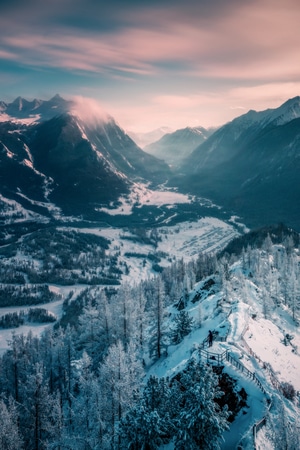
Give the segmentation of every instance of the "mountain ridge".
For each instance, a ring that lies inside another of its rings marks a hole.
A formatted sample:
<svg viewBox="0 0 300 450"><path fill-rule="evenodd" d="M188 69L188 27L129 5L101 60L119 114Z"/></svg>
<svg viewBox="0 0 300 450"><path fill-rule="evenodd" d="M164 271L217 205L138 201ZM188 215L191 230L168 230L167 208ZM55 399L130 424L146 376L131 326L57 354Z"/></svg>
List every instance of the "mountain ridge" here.
<svg viewBox="0 0 300 450"><path fill-rule="evenodd" d="M176 185L188 192L208 197L243 217L249 226L262 226L268 223L285 222L296 229L300 229L300 213L297 200L300 194L298 175L300 168L300 97L296 97L287 101L277 109L258 112L250 111L228 123L219 129L185 159L171 183Z"/></svg>
<svg viewBox="0 0 300 450"><path fill-rule="evenodd" d="M149 153L164 160L173 168L180 167L182 161L190 155L194 149L206 140L210 136L212 132L200 126L198 127L186 127L164 135L157 141L145 146L144 150Z"/></svg>
<svg viewBox="0 0 300 450"><path fill-rule="evenodd" d="M53 111L48 112L49 101L44 109L47 118L51 113L54 117L28 125L12 120L0 122L0 165L1 195L6 198L19 201L28 207L28 201L25 202L25 197L33 202L40 202L40 207L35 203L35 209L46 211L48 216L56 206L69 215L94 214L103 206L118 202L119 197L129 193L131 184L141 180L152 183L157 183L165 181L169 166L141 150L117 124L111 116L96 118L87 123L71 111L53 115ZM55 96L54 102L62 103L64 109L67 105L61 97ZM17 98L14 104L24 107L22 98Z"/></svg>
<svg viewBox="0 0 300 450"><path fill-rule="evenodd" d="M0 101L1 108L0 111L0 120L3 115L8 115L6 120L10 120L19 119L19 120L31 118L33 122L40 122L51 118L57 115L68 112L75 104L75 100L64 100L58 93L48 100L44 100L38 99L28 100L20 96L16 97L12 102L8 102Z"/></svg>

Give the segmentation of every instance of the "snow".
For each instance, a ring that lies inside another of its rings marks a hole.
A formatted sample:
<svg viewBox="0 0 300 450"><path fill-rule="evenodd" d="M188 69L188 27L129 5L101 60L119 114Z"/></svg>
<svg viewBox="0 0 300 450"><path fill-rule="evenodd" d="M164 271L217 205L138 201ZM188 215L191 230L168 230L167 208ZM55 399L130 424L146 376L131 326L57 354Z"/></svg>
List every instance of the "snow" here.
<svg viewBox="0 0 300 450"><path fill-rule="evenodd" d="M80 232L90 233L104 237L110 240L111 242L108 252L113 255L117 252L121 252L119 259L121 263L126 261L129 267L129 274L123 276L123 280L133 284L138 283L140 280L149 278L155 274L152 268L152 264L148 260L145 265L142 258L127 257L126 253L142 253L146 254L158 252L163 252L167 255L161 259L161 266L169 266L173 260L183 258L186 262L195 258L199 252L213 252L222 248L238 233L233 226L218 219L207 217L192 223L184 223L170 227L167 226L158 228L158 232L162 237L162 241L157 242L157 247L155 250L153 245L142 245L138 241L124 239L125 236L134 237L128 232L115 228L72 228ZM7 341L11 336L12 330L0 330L0 353L7 349ZM71 288L48 285L50 289L61 295L65 298L70 290L78 289L81 287L72 286ZM47 309L60 317L62 311L54 309L64 301L62 300L57 303L55 302L40 306ZM17 307L13 308L0 308L0 316L10 312L18 311L27 307ZM39 335L48 325L44 325L32 327L33 333ZM28 325L17 328L17 334L26 333L31 329ZM203 338L201 329L199 331L200 335L195 335L195 343ZM168 199L174 198L173 193L169 193ZM197 316L198 312L196 306L193 313ZM12 205L17 207L16 202L10 201ZM18 259L25 257L19 254ZM212 329L216 324L212 323ZM5 201L3 197L0 200Z"/></svg>
<svg viewBox="0 0 300 450"><path fill-rule="evenodd" d="M56 219L60 219L61 217L61 209L54 204L52 203L45 202L34 200L31 199L24 194L18 191L18 195L28 201L30 204L42 207L47 209L52 212L53 217ZM48 187L50 180L47 180L45 176L45 183L44 188L45 192L45 196L46 198L48 194L49 195L50 191ZM65 218L66 221L69 218Z"/></svg>
<svg viewBox="0 0 300 450"><path fill-rule="evenodd" d="M300 379L299 375L300 363L300 359L299 355L294 349L293 345L284 345L283 341L284 335L283 331L279 327L269 320L262 318L255 320L250 318L248 328L244 338L251 349L264 361L271 364L277 378L281 381L287 382L292 384L296 390L300 391ZM297 347L300 348L300 335L298 329L294 328L294 339L290 342ZM287 324L283 322L280 326L287 327Z"/></svg>
<svg viewBox="0 0 300 450"><path fill-rule="evenodd" d="M155 274L153 270L151 262L140 257L128 256L128 254L144 254L145 256L156 253L160 255L160 266L165 267L169 266L175 259L182 259L186 262L196 258L199 253L214 253L224 248L229 241L234 237L238 236L238 233L232 225L218 219L211 217L207 217L194 222L186 222L173 226L165 226L157 228L157 232L161 240L158 240L156 247L149 244L141 244L138 237L127 231L111 227L107 228L72 228L82 233L89 233L104 237L111 241L109 252L112 256L116 253L121 253L118 257L120 262L127 263L129 270L129 274L123 276L123 280L133 284L137 284L140 280L149 278Z"/></svg>
<svg viewBox="0 0 300 450"><path fill-rule="evenodd" d="M134 206L153 205L159 206L166 205L171 205L185 203L191 203L191 198L187 195L182 194L172 191L160 191L154 191L146 187L146 185L137 183L133 187L131 194L127 197L121 197L118 201L122 204L116 208L101 208L100 211L104 212L110 215L128 215L132 214L132 210Z"/></svg>
<svg viewBox="0 0 300 450"><path fill-rule="evenodd" d="M242 386L247 393L247 406L242 409L228 431L224 433L224 440L221 446L222 450L233 450L241 443L244 450L253 449L253 425L263 419L267 412L269 403L273 397L278 397L279 393L276 387L272 385L267 367L269 363L279 383L285 382L291 383L296 390L300 391L300 380L299 376L300 362L300 356L297 350L300 344L300 331L287 312L274 310L270 319L264 317L261 299L259 293L255 288L254 282L245 277L242 282L247 286L242 295L237 291L230 292L229 299L224 301L225 296L223 291L217 292L196 303L189 302L186 309L195 321L195 328L180 344L169 346L167 354L147 370L147 378L151 375L162 377L172 377L182 370L190 357L199 358L199 347L208 334L208 330L214 330L219 332L219 336L224 336L224 330L230 330L226 342L215 340L211 348L205 348L217 356L226 351L257 377L266 391L262 391L254 381L246 376L245 372L238 371L232 364L224 360L224 371L237 380L239 390ZM269 450L274 448L271 443L265 427L262 427L257 434L256 449ZM293 422L300 413L296 403L291 403L284 400L289 419ZM179 313L171 307L168 327L172 327L172 315ZM293 338L287 346L283 342L284 336L288 333ZM201 282L195 286L193 291L190 295L190 299L194 298L195 293L201 288ZM237 274L241 268L236 263L233 267L233 273ZM169 444L166 449L173 450L173 445Z"/></svg>
<svg viewBox="0 0 300 450"><path fill-rule="evenodd" d="M243 449L252 449L252 426L266 415L267 401L279 393L270 381L270 375L266 365L269 365L278 381L290 383L300 392L299 370L300 366L300 332L288 311L283 308L273 308L267 319L264 315L261 290L255 285L255 279L244 276L240 260L231 266L231 285L235 287L226 294L220 287L217 280L214 291L195 303L189 302L186 309L195 322L194 330L177 345L169 345L167 354L151 366L147 361L147 376L172 377L182 370L190 357L199 358L199 347L208 334L208 330L216 330L222 338L228 333L227 340L223 342L215 340L209 350L216 354L228 352L261 381L266 392L261 391L256 383L225 360L224 371L237 380L238 387L247 390L247 407L243 408L231 426L229 431L224 433L224 440L221 450L233 450L243 439ZM176 259L183 259L187 262L196 258L199 252L213 253L221 249L234 237L238 235L236 228L237 218L235 217L228 223L212 217L206 217L195 222L183 223L173 226L165 226L157 228L158 239L157 246L143 244L129 231L112 228L74 228L81 232L90 233L105 237L111 241L108 252L112 255L119 253L119 261L128 264L129 274L123 276L123 281L135 283L154 274L151 262L142 258L128 257L126 253L158 253L166 255L161 257L160 265L166 266ZM141 186L137 186L136 193L138 199L148 199L149 203L178 201L179 194L167 191L158 198L155 192ZM257 448L268 450L272 448L264 427L257 435ZM17 334L31 331L38 336L48 325L25 326L17 328ZM0 330L0 353L4 351L11 336L12 330ZM42 306L60 317L62 313L62 300ZM68 287L50 286L51 289L64 298L70 290L74 290L74 286ZM178 311L170 307L170 315L166 326L171 329L174 316ZM195 285L190 294L190 301L201 288L203 280ZM0 315L17 310L26 308L1 308ZM294 338L286 346L283 339L288 334ZM291 418L299 412L294 404L290 414ZM183 202L189 200L186 196L181 196ZM164 449L173 450L172 444Z"/></svg>
<svg viewBox="0 0 300 450"><path fill-rule="evenodd" d="M159 250L175 256L179 259L189 260L196 257L200 252L205 253L213 253L225 247L228 242L238 235L236 231L232 226L221 220L211 217L206 217L195 222L189 223L185 222L179 226L167 227L162 227L158 229L163 233L166 232L165 237L158 245L159 246Z"/></svg>
<svg viewBox="0 0 300 450"><path fill-rule="evenodd" d="M82 290L86 289L86 286L79 285L75 286L65 286L49 285L49 290L57 294L62 296L62 298L56 301L51 302L38 305L25 306L19 307L4 307L0 308L0 318L6 314L22 311L26 312L29 308L33 308L38 307L45 309L56 316L58 319L62 317L63 311L63 301L72 290L74 293L79 294ZM37 324L32 323L28 324L25 324L15 329L0 329L0 356L9 348L9 342L12 338L12 334L20 335L22 334L27 335L30 331L35 336L40 336L45 329L54 325L52 324Z"/></svg>
<svg viewBox="0 0 300 450"><path fill-rule="evenodd" d="M17 118L12 117L5 113L1 113L0 116L0 122L5 122L9 121L13 123L18 124L30 125L36 122L38 122L41 116L40 114L30 115L29 117L17 119Z"/></svg>
<svg viewBox="0 0 300 450"><path fill-rule="evenodd" d="M5 197L0 194L0 202L2 202L2 212L5 217L4 223L9 223L14 222L14 223L26 220L36 220L40 222L45 222L49 220L36 213L30 211L24 208L17 202L13 200L9 199Z"/></svg>
<svg viewBox="0 0 300 450"><path fill-rule="evenodd" d="M203 301L195 304L189 304L187 310L198 325L179 345L172 345L168 347L168 355L155 363L147 372L147 379L151 375L159 377L172 377L185 368L186 363L191 356L198 358L198 347L208 335L208 329L217 330L223 323L225 318L225 314L218 315L216 307L221 294L210 296ZM247 393L247 403L248 407L244 407L240 412L236 419L230 427L230 430L224 433L224 441L221 446L222 450L232 450L238 445L243 436L255 422L262 419L266 411L266 396L258 387L254 382L239 372L232 366L225 362L225 366L224 371L238 381L238 391L243 387ZM232 338L236 339L243 327L232 330L227 342L214 341L212 347L206 350L208 350L216 354L222 354L226 349L232 353L236 350L231 343ZM236 319L240 318L242 323L244 323L247 309L247 305L241 305L236 311ZM202 322L202 326L199 328L198 318L200 315L205 317ZM173 446L167 447L171 450ZM202 310L201 315L198 310Z"/></svg>

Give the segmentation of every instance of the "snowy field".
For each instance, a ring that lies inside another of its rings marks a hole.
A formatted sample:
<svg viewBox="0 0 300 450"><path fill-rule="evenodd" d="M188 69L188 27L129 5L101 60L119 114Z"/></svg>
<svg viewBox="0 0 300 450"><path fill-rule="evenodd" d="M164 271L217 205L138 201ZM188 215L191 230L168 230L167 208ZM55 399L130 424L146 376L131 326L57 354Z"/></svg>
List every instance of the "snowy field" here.
<svg viewBox="0 0 300 450"><path fill-rule="evenodd" d="M252 426L266 415L268 402L278 396L277 389L270 379L270 369L279 383L290 383L296 391L300 391L300 332L290 313L283 308L272 308L267 319L264 310L262 290L255 285L255 280L242 274L241 262L237 262L232 267L231 287L226 294L217 289L205 298L195 303L189 302L186 309L194 320L194 330L177 345L170 345L166 356L157 361L147 372L147 376L171 377L184 368L187 361L191 356L199 359L199 347L208 334L208 330L218 331L218 336L227 336L226 342L214 341L211 351L217 354L221 354L227 351L260 380L264 388L264 393L254 381L239 371L227 361L224 370L237 381L239 389L244 388L248 395L247 401L248 407L244 407L232 425L230 431L225 433L221 450L234 450L243 439L243 449L252 449ZM156 275L150 255L159 255L159 266L164 267L181 258L186 262L196 258L200 252L213 253L222 249L235 237L239 235L238 230L242 228L234 216L229 223L213 217L206 217L193 222L186 222L173 226L162 226L155 229L156 238L155 243L143 243L140 236L129 229L111 228L72 228L81 232L93 234L107 238L110 242L107 254L113 257L118 255L118 264L122 269L126 263L128 273L122 276L122 280L133 284ZM160 196L137 185L137 198L126 199L117 210L108 210L110 214L131 214L133 201L156 204L161 201L163 205L190 201L187 196L168 191ZM55 314L59 318L62 314L62 303L71 290L78 292L87 286L75 286L63 287L49 286L52 291L62 296L61 300L39 306ZM258 433L257 445L259 449L269 450L273 448L269 442L266 427ZM16 334L27 333L30 329L34 335L39 335L48 325L24 325L16 330ZM12 330L0 330L0 353L8 348L8 342L11 338ZM299 412L296 399L294 404L289 405L289 418L295 421ZM0 308L0 316L8 313L27 308ZM172 321L178 311L170 308L168 327L172 327ZM201 287L200 281L189 295L191 300ZM173 450L172 443L163 450ZM286 343L286 335L293 338Z"/></svg>
<svg viewBox="0 0 300 450"><path fill-rule="evenodd" d="M5 315L5 314L23 311L26 313L29 308L33 308L38 307L42 308L48 311L58 318L62 317L62 306L64 299L69 295L70 291L74 291L75 295L87 287L85 286L67 286L69 287L61 286L49 285L49 289L59 295L61 295L61 300L54 301L49 303L45 303L40 305L36 305L28 307L25 306L21 307L6 307L0 308L0 317ZM27 335L31 331L34 336L38 336L48 327L53 325L45 324L41 324L29 323L21 326L14 330L12 329L0 329L0 354L3 354L5 350L7 350L9 346L8 344L11 339L12 333L14 333L18 335L22 334Z"/></svg>
<svg viewBox="0 0 300 450"><path fill-rule="evenodd" d="M182 258L186 262L192 259L196 259L199 253L214 253L222 249L235 237L239 234L233 225L212 217L207 217L194 222L184 222L175 226L161 227L156 229L161 240L158 240L156 249L151 245L141 244L138 239L134 240L134 235L128 231L112 228L81 228L77 231L94 234L105 237L111 241L110 250L112 253L117 248L121 253L121 258L127 259L126 253L165 253L166 257L162 257L162 266L169 265L171 261ZM141 261L136 261L135 258L130 258L129 263L131 267L131 271L129 277L136 281L134 273L138 275L138 279L144 278L155 274L148 266L143 270Z"/></svg>
<svg viewBox="0 0 300 450"><path fill-rule="evenodd" d="M119 199L120 205L116 208L113 207L109 208L101 208L100 211L108 213L110 215L128 215L132 214L132 210L133 206L153 205L157 206L178 204L185 203L190 203L191 199L188 195L182 194L169 190L163 190L155 191L148 188L146 184L137 183L133 187L130 195Z"/></svg>

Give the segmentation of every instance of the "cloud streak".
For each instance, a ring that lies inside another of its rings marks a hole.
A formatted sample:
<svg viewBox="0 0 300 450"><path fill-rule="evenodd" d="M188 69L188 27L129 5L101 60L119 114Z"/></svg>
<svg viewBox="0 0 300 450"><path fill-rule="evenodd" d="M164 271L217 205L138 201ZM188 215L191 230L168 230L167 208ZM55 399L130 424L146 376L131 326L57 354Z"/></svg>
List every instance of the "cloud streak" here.
<svg viewBox="0 0 300 450"><path fill-rule="evenodd" d="M55 82L59 85L59 77L64 73L72 79L82 77L82 89L94 91L97 82L102 95L107 95L105 88L119 91L119 99L125 98L127 89L132 111L136 110L139 95L140 104L147 99L154 115L159 108L173 108L184 113L190 108L189 118L205 105L208 110L224 102L224 110L232 112L239 106L247 108L249 104L264 97L272 101L282 97L280 91L294 93L300 80L300 33L297 32L300 20L299 0L253 0L249 1L233 0L188 0L184 2L177 0L128 1L112 0L106 4L92 0L53 0L42 5L36 0L12 0L4 6L0 5L0 65L7 70L14 64L13 80L19 70L43 70L52 74L60 72ZM142 87L147 90L147 94L140 95ZM121 111L121 107L111 103L117 111ZM135 94L131 86L136 83Z"/></svg>
<svg viewBox="0 0 300 450"><path fill-rule="evenodd" d="M300 9L296 1L288 0L284 3L266 0L247 2L234 3L235 8L229 8L229 12L221 17L217 10L210 10L209 18L201 16L201 7L189 9L175 8L166 10L161 8L159 16L156 10L147 9L126 12L123 26L114 27L114 22L108 22L106 29L86 29L75 22L71 25L58 22L54 27L51 21L46 22L47 10L37 17L31 27L27 28L24 24L13 28L13 32L1 33L2 58L14 58L26 65L42 64L46 66L59 67L68 70L79 70L95 72L107 72L116 70L144 75L150 75L167 69L167 62L177 63L185 73L195 76L232 77L245 79L249 70L248 78L266 79L273 74L277 78L289 76L294 78L300 75L300 65L296 63L295 58L299 58L300 34L295 32L300 20ZM55 7L52 6L50 18L55 19ZM63 4L66 9L71 3L65 0ZM283 63L277 64L281 58Z"/></svg>

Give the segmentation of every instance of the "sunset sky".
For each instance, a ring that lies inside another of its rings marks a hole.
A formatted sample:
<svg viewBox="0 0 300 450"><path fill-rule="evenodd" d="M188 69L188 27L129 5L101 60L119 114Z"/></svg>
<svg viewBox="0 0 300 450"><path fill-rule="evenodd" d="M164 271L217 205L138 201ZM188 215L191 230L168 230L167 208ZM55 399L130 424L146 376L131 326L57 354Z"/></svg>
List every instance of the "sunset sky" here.
<svg viewBox="0 0 300 450"><path fill-rule="evenodd" d="M94 99L126 129L136 131L148 131L160 126L168 126L174 129L200 125L206 127L222 124L251 109L259 110L276 107L289 98L300 94L300 4L299 0L138 0L3 0L0 4L0 100L9 101L20 95L29 100L36 98L48 99L57 93L66 99L75 95Z"/></svg>

